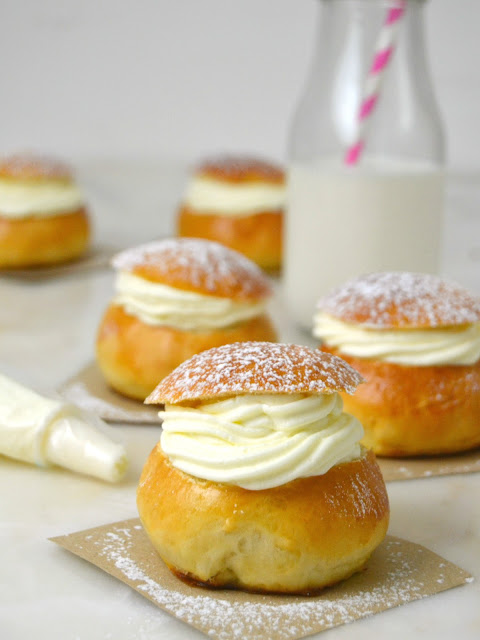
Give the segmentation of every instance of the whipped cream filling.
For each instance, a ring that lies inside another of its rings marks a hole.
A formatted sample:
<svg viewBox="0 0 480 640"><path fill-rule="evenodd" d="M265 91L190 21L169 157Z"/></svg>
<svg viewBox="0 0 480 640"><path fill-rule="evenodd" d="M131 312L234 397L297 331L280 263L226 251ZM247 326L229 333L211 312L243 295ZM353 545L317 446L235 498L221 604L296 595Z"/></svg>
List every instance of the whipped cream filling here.
<svg viewBox="0 0 480 640"><path fill-rule="evenodd" d="M184 200L186 204L195 212L201 214L216 213L224 215L237 216L248 215L266 211L275 211L283 208L286 196L286 187L282 184L249 183L245 184L232 184L205 177L193 177L187 189Z"/></svg>
<svg viewBox="0 0 480 640"><path fill-rule="evenodd" d="M211 481L231 484L252 490L260 490L279 486L298 478L321 475L337 464L359 458L361 454L360 440L363 436L363 429L357 418L342 412L343 402L337 393L320 395L245 395L202 404L195 408L167 405L160 415L163 420L161 447L174 466L193 476Z"/></svg>
<svg viewBox="0 0 480 640"><path fill-rule="evenodd" d="M90 416L75 406L41 396L0 374L0 454L18 460L42 466L58 465L73 471L97 477L112 482L119 481L126 471L127 459L123 446L112 442L101 430L104 424L95 416Z"/></svg>
<svg viewBox="0 0 480 640"><path fill-rule="evenodd" d="M75 211L83 205L84 201L83 195L77 186L72 182L52 181L10 180L0 177L0 215L9 218L19 218L36 216L41 217Z"/></svg>
<svg viewBox="0 0 480 640"><path fill-rule="evenodd" d="M460 365L474 365L480 358L480 322L459 327L419 329L402 329L390 330L365 328L341 321L323 312L315 314L313 334L329 346L337 349L342 353L356 357L411 366Z"/></svg>
<svg viewBox="0 0 480 640"><path fill-rule="evenodd" d="M150 325L167 325L183 330L207 330L221 328L251 319L264 313L267 304L265 300L255 303L237 302L230 299L210 296L188 291L149 281L126 271L120 271L117 276L116 285L117 295L113 298L114 303L122 306L126 312L137 317L143 322Z"/></svg>

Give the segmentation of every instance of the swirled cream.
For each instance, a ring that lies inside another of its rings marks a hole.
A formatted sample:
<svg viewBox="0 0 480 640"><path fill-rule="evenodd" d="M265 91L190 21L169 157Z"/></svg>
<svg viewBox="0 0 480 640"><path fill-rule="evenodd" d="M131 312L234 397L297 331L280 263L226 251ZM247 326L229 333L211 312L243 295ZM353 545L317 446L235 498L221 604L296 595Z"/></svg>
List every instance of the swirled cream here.
<svg viewBox="0 0 480 640"><path fill-rule="evenodd" d="M183 330L207 330L220 328L233 325L260 315L265 311L267 302L263 300L255 303L237 302L230 299L210 296L183 290L146 280L127 271L120 271L115 284L117 293L112 302L122 306L126 312L137 317L143 322L150 325L167 325Z"/></svg>
<svg viewBox="0 0 480 640"><path fill-rule="evenodd" d="M91 416L74 406L52 399L41 396L4 376L0 376L0 454L18 460L42 466L58 465L76 472L94 476L112 482L119 481L126 471L127 459L123 446L113 442L100 430L103 424L96 416Z"/></svg>
<svg viewBox="0 0 480 640"><path fill-rule="evenodd" d="M210 178L197 176L192 178L185 195L184 202L194 213L216 213L229 216L236 216L249 215L265 211L276 211L282 209L285 203L286 188L283 184L255 183L232 184Z"/></svg>
<svg viewBox="0 0 480 640"><path fill-rule="evenodd" d="M341 321L320 311L314 318L313 334L327 345L339 350L339 352L356 357L412 366L459 365L473 365L480 359L480 322L458 327L419 329L378 329L366 328Z"/></svg>
<svg viewBox="0 0 480 640"><path fill-rule="evenodd" d="M71 181L50 180L42 181L11 179L0 178L0 215L8 218L41 217L70 213L81 207L84 202L83 195L77 186Z"/></svg>
<svg viewBox="0 0 480 640"><path fill-rule="evenodd" d="M294 479L325 474L334 465L357 459L361 454L359 442L363 435L363 428L357 419L342 411L342 400L337 393L320 395L245 395L202 404L197 409L168 405L160 415L163 420L161 447L174 466L189 474L202 479L236 485L251 490L266 489L282 485Z"/></svg>

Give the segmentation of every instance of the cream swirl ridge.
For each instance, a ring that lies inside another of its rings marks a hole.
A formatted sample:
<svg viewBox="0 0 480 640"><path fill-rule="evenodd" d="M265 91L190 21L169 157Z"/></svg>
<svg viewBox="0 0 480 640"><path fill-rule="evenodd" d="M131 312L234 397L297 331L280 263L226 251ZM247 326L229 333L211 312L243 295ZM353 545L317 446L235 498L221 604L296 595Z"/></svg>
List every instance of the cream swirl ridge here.
<svg viewBox="0 0 480 640"><path fill-rule="evenodd" d="M320 395L244 395L212 402L206 402L195 408L166 405L165 411L160 413L163 420L163 429L160 442L164 452L175 467L198 478L235 485L252 490L260 490L279 486L296 479L324 474L335 465L359 458L361 454L360 440L363 436L363 428L357 419L342 411L343 404L338 392Z"/></svg>
<svg viewBox="0 0 480 640"><path fill-rule="evenodd" d="M75 184L69 181L42 181L20 180L0 179L0 215L10 218L19 218L37 216L58 215L62 213L70 213L80 208L84 202L83 194Z"/></svg>
<svg viewBox="0 0 480 640"><path fill-rule="evenodd" d="M145 323L151 325L166 325L185 330L204 330L215 329L233 325L261 315L265 311L267 302L263 300L254 303L250 302L237 302L231 299L205 295L146 280L127 271L120 271L117 276L116 285L117 295L113 298L113 303L123 306L126 312L137 317Z"/></svg>
<svg viewBox="0 0 480 640"><path fill-rule="evenodd" d="M285 201L285 188L284 184L262 183L232 184L205 177L193 177L185 195L185 202L194 212L205 213L215 213L226 215L238 216L252 214L264 211L275 211L283 208Z"/></svg>
<svg viewBox="0 0 480 640"><path fill-rule="evenodd" d="M343 322L323 312L319 312L315 315L313 334L328 346L338 349L340 353L356 357L412 366L473 365L480 359L480 322L461 326L423 329L372 329Z"/></svg>

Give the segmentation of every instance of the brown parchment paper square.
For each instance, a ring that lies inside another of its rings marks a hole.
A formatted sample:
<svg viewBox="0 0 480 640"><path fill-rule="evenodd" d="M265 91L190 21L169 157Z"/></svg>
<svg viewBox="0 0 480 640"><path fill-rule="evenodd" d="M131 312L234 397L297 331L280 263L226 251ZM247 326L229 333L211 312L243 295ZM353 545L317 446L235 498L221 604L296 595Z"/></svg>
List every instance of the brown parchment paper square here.
<svg viewBox="0 0 480 640"><path fill-rule="evenodd" d="M127 584L162 609L214 639L269 640L291 640L304 637L343 624L473 581L468 573L423 547L389 535L372 556L364 571L314 597L280 596L269 596L226 590L213 591L189 586L173 576L157 555L144 532L139 519L135 518L50 539L58 544Z"/></svg>
<svg viewBox="0 0 480 640"><path fill-rule="evenodd" d="M93 362L87 365L71 378L60 386L57 391L63 398L84 409L95 414L107 422L114 423L149 424L158 426L162 423L158 416L159 407L155 406L150 406L118 394L107 385L96 363Z"/></svg>
<svg viewBox="0 0 480 640"><path fill-rule="evenodd" d="M405 480L468 473L480 472L480 448L474 450L462 453L442 456L423 457L413 458L386 458L376 457L385 480L388 481Z"/></svg>
<svg viewBox="0 0 480 640"><path fill-rule="evenodd" d="M91 270L107 268L113 255L119 251L118 247L114 247L105 245L98 244L91 247L84 255L73 261L57 265L19 269L9 269L0 271L0 275L27 281L39 281L71 274L80 274Z"/></svg>

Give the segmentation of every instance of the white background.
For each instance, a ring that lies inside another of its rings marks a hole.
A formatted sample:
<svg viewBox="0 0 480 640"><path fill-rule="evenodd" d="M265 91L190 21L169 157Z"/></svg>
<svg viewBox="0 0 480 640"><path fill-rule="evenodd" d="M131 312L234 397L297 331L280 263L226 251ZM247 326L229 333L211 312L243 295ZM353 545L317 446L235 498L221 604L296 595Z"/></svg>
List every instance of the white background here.
<svg viewBox="0 0 480 640"><path fill-rule="evenodd" d="M283 161L289 121L302 87L313 46L316 0L1 0L0 13L0 153L27 150L58 154L74 161L92 158L150 158L193 162L203 155L224 151L260 153ZM428 44L432 73L448 134L450 167L469 172L480 168L478 145L478 120L480 112L480 3L476 0L431 0L426 7Z"/></svg>

